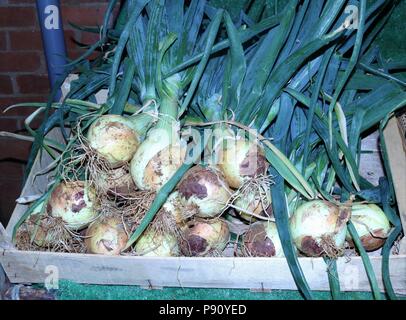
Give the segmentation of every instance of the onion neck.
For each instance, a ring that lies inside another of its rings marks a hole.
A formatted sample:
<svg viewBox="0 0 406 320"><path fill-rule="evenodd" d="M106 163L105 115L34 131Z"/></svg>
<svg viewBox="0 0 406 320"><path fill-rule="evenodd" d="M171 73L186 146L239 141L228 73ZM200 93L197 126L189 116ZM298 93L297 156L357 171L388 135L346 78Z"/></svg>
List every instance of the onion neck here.
<svg viewBox="0 0 406 320"><path fill-rule="evenodd" d="M156 129L165 129L171 138L173 134L173 129L177 127L178 123L177 119L178 115L178 98L180 90L180 86L179 79L175 75L165 80L164 80L162 85L163 89L160 93L160 106L159 119L156 125Z"/></svg>

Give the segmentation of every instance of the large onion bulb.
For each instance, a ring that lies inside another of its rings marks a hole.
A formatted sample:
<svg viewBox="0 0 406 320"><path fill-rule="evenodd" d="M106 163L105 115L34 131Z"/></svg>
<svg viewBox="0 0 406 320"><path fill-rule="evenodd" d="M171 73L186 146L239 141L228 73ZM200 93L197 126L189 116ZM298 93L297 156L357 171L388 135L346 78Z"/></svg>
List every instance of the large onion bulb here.
<svg viewBox="0 0 406 320"><path fill-rule="evenodd" d="M120 218L116 217L109 217L101 220L97 220L90 224L90 225L86 231L85 243L88 253L110 255L119 255L121 251L125 248L128 238L128 237L123 224Z"/></svg>
<svg viewBox="0 0 406 320"><path fill-rule="evenodd" d="M244 249L247 255L251 256L260 257L284 257L283 249L279 237L276 225L274 222L268 221L260 221L251 225L243 237Z"/></svg>
<svg viewBox="0 0 406 320"><path fill-rule="evenodd" d="M184 235L181 250L182 248L182 253L188 256L202 256L212 252L222 252L228 244L230 237L229 229L227 223L220 219L216 219L213 221L193 220L188 223L188 227L184 231Z"/></svg>
<svg viewBox="0 0 406 320"><path fill-rule="evenodd" d="M246 139L241 138L233 140L228 140L225 148L220 148L218 152L218 165L230 187L235 188L240 188L246 180L248 178L260 175L264 175L267 172L269 165L260 146L259 145Z"/></svg>
<svg viewBox="0 0 406 320"><path fill-rule="evenodd" d="M153 129L149 134L146 140L138 148L131 162L131 174L136 185L141 190L147 190L158 191L173 175L183 163L186 153L186 142L181 139L173 139L171 143L165 130Z"/></svg>
<svg viewBox="0 0 406 320"><path fill-rule="evenodd" d="M169 233L163 233L152 230L146 230L143 234L138 240L135 245L135 250L139 255L146 256L167 257L180 255L180 250L177 238L173 235Z"/></svg>
<svg viewBox="0 0 406 320"><path fill-rule="evenodd" d="M54 217L61 217L67 228L74 230L78 230L85 227L96 218L98 214L97 209L98 204L97 203L96 193L94 189L85 182L81 181L72 181L68 182L62 182L54 189L47 204L47 212Z"/></svg>
<svg viewBox="0 0 406 320"><path fill-rule="evenodd" d="M329 202L320 200L316 200L303 203L298 207L290 218L290 229L293 240L297 248L303 253L308 256L316 257L324 255L335 257L343 253L347 228L346 223L350 216L350 209L346 207L341 208Z"/></svg>
<svg viewBox="0 0 406 320"><path fill-rule="evenodd" d="M90 147L94 149L100 156L108 162L111 167L118 167L131 160L139 144L139 137L130 119L119 115L103 115L94 122L93 122L88 131L87 137Z"/></svg>
<svg viewBox="0 0 406 320"><path fill-rule="evenodd" d="M373 251L378 249L383 246L388 236L391 229L390 223L385 214L376 204L353 204L352 208L351 219L364 247L368 251ZM347 231L347 241L353 246L352 238Z"/></svg>
<svg viewBox="0 0 406 320"><path fill-rule="evenodd" d="M190 206L196 208L198 212L196 215L200 217L213 217L219 214L223 209L229 200L231 193L225 180L220 172L208 167L203 167L198 165L189 170L179 184L178 188L180 199L185 206Z"/></svg>

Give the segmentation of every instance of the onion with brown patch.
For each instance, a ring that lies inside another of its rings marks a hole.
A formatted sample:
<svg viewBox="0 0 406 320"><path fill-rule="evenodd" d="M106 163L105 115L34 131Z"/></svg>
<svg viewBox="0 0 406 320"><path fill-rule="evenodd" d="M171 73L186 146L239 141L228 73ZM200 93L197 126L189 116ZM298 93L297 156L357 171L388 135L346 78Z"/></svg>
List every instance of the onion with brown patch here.
<svg viewBox="0 0 406 320"><path fill-rule="evenodd" d="M363 245L366 251L373 251L381 248L384 244L391 230L390 222L381 208L374 204L353 204L352 207L351 219ZM348 232L346 238L352 248L354 245L351 236Z"/></svg>
<svg viewBox="0 0 406 320"><path fill-rule="evenodd" d="M136 186L141 190L145 190L158 191L173 175L183 163L186 155L186 141L176 138L171 139L168 137L167 130L154 129L149 132L147 139L141 144L132 158L130 171Z"/></svg>
<svg viewBox="0 0 406 320"><path fill-rule="evenodd" d="M68 229L75 230L80 230L88 225L98 217L98 203L95 190L84 181L69 181L67 182L61 182L53 191L47 204L47 212L54 217L61 217Z"/></svg>
<svg viewBox="0 0 406 320"><path fill-rule="evenodd" d="M340 207L326 201L318 200L305 202L297 208L290 218L290 229L293 240L297 248L303 253L308 256L317 257L325 255L334 258L343 254L344 250L345 238L347 230L346 224L350 216L350 208L345 206Z"/></svg>
<svg viewBox="0 0 406 320"><path fill-rule="evenodd" d="M243 238L243 251L247 256L262 257L284 257L283 249L279 237L276 225L274 222L268 221L259 221L250 225L250 226L246 233L244 233Z"/></svg>
<svg viewBox="0 0 406 320"><path fill-rule="evenodd" d="M269 166L262 149L257 143L242 138L238 138L234 140L228 140L225 148L220 147L218 151L218 165L230 187L237 189L240 188L247 179L266 174Z"/></svg>
<svg viewBox="0 0 406 320"><path fill-rule="evenodd" d="M181 247L182 253L188 256L202 256L214 253L220 253L224 250L228 243L230 238L230 234L228 226L226 222L220 219L211 220L198 220L196 219L189 222L186 229L184 231L184 235Z"/></svg>
<svg viewBox="0 0 406 320"><path fill-rule="evenodd" d="M124 249L128 239L122 220L118 217L110 217L92 222L86 231L85 240L85 244L88 252L90 253L108 255L119 255L122 250Z"/></svg>
<svg viewBox="0 0 406 320"><path fill-rule="evenodd" d="M140 139L136 130L130 119L119 115L103 115L95 121L92 124L89 128L87 135L89 146L99 154L113 169L131 160L139 145Z"/></svg>
<svg viewBox="0 0 406 320"><path fill-rule="evenodd" d="M197 210L196 216L207 218L214 217L222 212L231 195L229 188L221 173L213 168L197 165L189 170L179 184L178 189L180 198L184 206L194 208Z"/></svg>

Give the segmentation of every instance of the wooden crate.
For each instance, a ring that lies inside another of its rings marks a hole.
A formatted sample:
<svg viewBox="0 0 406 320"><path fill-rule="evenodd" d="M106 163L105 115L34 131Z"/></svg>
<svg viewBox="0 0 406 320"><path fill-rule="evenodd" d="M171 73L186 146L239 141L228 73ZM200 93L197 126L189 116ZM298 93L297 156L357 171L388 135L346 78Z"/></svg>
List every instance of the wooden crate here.
<svg viewBox="0 0 406 320"><path fill-rule="evenodd" d="M148 287L193 287L216 288L247 288L257 290L288 289L295 290L296 286L289 270L288 264L284 258L242 258L228 257L214 258L172 257L168 258L125 256L105 256L101 255L19 251L11 246L10 237L14 226L26 209L27 205L17 204L6 230L0 226L0 262L6 273L12 283L43 283L49 274L49 266L55 266L60 279L71 280L80 283L101 284L136 285ZM393 118L389 123L385 131L391 170L393 175L398 205L404 227L406 227L406 195L405 190L406 150L405 143L400 133L397 120ZM351 291L370 291L370 286L360 257L343 258L338 258L338 269L342 290ZM325 261L321 258L299 258L300 264L312 290L328 290L329 286ZM395 292L406 293L406 251L405 238L400 249L402 254L390 256L390 273ZM34 173L39 172L51 161L45 153L42 159L37 159L21 196L43 193L48 182L45 175L35 177ZM375 255L370 258L380 286L383 291L381 271L381 257Z"/></svg>

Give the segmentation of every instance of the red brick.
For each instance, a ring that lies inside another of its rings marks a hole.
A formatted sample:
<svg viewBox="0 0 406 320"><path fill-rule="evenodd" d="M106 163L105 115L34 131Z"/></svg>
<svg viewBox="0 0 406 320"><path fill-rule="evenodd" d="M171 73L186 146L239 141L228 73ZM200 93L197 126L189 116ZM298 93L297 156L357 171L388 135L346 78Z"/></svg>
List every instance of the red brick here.
<svg viewBox="0 0 406 320"><path fill-rule="evenodd" d="M76 50L72 50L68 51L68 57L73 60L81 56L85 51L85 49L80 49ZM95 52L87 58L91 60L96 58L100 53L99 52Z"/></svg>
<svg viewBox="0 0 406 320"><path fill-rule="evenodd" d="M92 4L96 4L101 3L99 4L104 4L108 2L108 0L64 0L61 2L65 5L79 5ZM13 0L16 1L18 0Z"/></svg>
<svg viewBox="0 0 406 320"><path fill-rule="evenodd" d="M0 117L0 131L5 131L15 133L20 130L21 130L21 120L17 118L9 118L2 116L4 117Z"/></svg>
<svg viewBox="0 0 406 320"><path fill-rule="evenodd" d="M9 160L26 161L28 158L31 146L32 143L28 141L18 140L12 138L4 137L0 137L0 150L2 150L0 157L0 160Z"/></svg>
<svg viewBox="0 0 406 320"><path fill-rule="evenodd" d="M0 7L0 17L1 15L0 23L0 27L34 27L36 23L36 10L34 6L32 7Z"/></svg>
<svg viewBox="0 0 406 320"><path fill-rule="evenodd" d="M76 42L78 39L78 35L76 34L80 34L80 32L72 30L66 30L64 31L66 47L68 51L73 50L77 50L79 47L77 42Z"/></svg>
<svg viewBox="0 0 406 320"><path fill-rule="evenodd" d="M98 6L87 7L73 6L63 6L61 11L63 19L64 25L70 22L76 24L84 26L100 26L103 22L103 17L105 12L106 6L105 4Z"/></svg>
<svg viewBox="0 0 406 320"><path fill-rule="evenodd" d="M24 164L19 162L13 161L0 161L0 165L1 179L8 180L12 180L21 181L24 171Z"/></svg>
<svg viewBox="0 0 406 320"><path fill-rule="evenodd" d="M0 117L5 116L20 116L24 118L36 110L36 108L27 107L15 108L5 113L4 112L5 109L12 105L20 103L39 102L47 102L47 95L26 95L28 96L18 97L11 96L9 97L0 97Z"/></svg>
<svg viewBox="0 0 406 320"><path fill-rule="evenodd" d="M7 49L7 45L6 32L4 31L0 31L0 50L5 50Z"/></svg>
<svg viewBox="0 0 406 320"><path fill-rule="evenodd" d="M5 75L0 75L0 94L12 94L13 92L12 82L10 77Z"/></svg>
<svg viewBox="0 0 406 320"><path fill-rule="evenodd" d="M19 180L0 179L0 192L2 196L0 203L0 218L3 225L7 225L7 224L16 205L15 201L21 193L23 186L22 179L18 181Z"/></svg>
<svg viewBox="0 0 406 320"><path fill-rule="evenodd" d="M48 77L45 75L21 75L16 77L16 81L19 89L19 92L23 94L44 94L49 93L49 84Z"/></svg>
<svg viewBox="0 0 406 320"><path fill-rule="evenodd" d="M93 44L99 40L100 40L100 36L98 33L82 32L81 33L80 42L83 44L89 45Z"/></svg>
<svg viewBox="0 0 406 320"><path fill-rule="evenodd" d="M11 50L43 50L42 43L41 35L40 31L11 31L10 30L9 35Z"/></svg>
<svg viewBox="0 0 406 320"><path fill-rule="evenodd" d="M8 0L9 4L27 4L33 6L35 5L35 2L32 0ZM65 0L61 0L63 1Z"/></svg>
<svg viewBox="0 0 406 320"><path fill-rule="evenodd" d="M32 71L32 72L36 71L41 67L40 54L39 52L0 52L0 72L28 72Z"/></svg>

